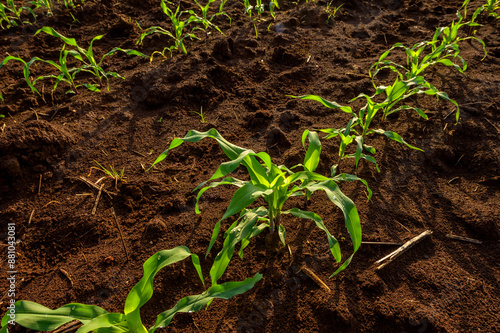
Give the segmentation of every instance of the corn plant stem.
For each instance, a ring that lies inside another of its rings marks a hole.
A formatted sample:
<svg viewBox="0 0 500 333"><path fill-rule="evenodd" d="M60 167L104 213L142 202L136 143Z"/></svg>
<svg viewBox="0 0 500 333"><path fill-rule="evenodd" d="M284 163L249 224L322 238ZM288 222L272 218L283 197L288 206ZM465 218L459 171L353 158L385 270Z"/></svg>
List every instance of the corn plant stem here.
<svg viewBox="0 0 500 333"><path fill-rule="evenodd" d="M129 260L129 256L125 242L123 236L118 220L113 207L112 206L111 210L115 221L119 232L123 247L126 255L127 261Z"/></svg>
<svg viewBox="0 0 500 333"><path fill-rule="evenodd" d="M380 265L380 266L376 268L376 270L380 270L393 261L403 253L405 252L412 247L417 243L431 235L433 232L429 230L424 231L424 232L408 241L399 248L388 255L377 261L375 262L378 264L382 263L381 262L385 261L386 262Z"/></svg>

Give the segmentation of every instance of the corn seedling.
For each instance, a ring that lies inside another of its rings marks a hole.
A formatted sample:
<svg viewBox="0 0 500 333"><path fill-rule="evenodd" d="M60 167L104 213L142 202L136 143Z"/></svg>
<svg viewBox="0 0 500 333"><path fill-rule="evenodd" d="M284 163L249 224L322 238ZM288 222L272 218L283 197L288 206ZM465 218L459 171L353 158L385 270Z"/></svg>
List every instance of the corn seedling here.
<svg viewBox="0 0 500 333"><path fill-rule="evenodd" d="M35 6L35 9L42 7L46 9L48 15L53 15L54 11L54 6L52 0L33 0L29 2L31 5Z"/></svg>
<svg viewBox="0 0 500 333"><path fill-rule="evenodd" d="M203 115L202 105L199 112L195 111L188 111L195 114L199 116L201 121L201 123L206 123L206 121Z"/></svg>
<svg viewBox="0 0 500 333"><path fill-rule="evenodd" d="M482 5L482 6L477 9L481 12L485 10L489 17L490 16L494 18L500 18L500 14L496 12L500 9L500 0L486 0L486 3Z"/></svg>
<svg viewBox="0 0 500 333"><path fill-rule="evenodd" d="M195 26L189 31L184 30L192 23L197 23L209 26L216 27L208 20L192 14L186 19L184 20L180 17L187 12L183 11L180 11L180 4L176 8L174 13L167 5L167 0L161 0L161 6L162 10L164 13L170 20L173 26L173 33L170 31L158 26L154 26L147 29L142 33L136 44L141 44L145 37L157 33L169 36L174 40L174 45L164 48L163 51L155 51L151 56L151 60L156 53L163 55L164 57L167 49L172 57L174 49L187 54L187 50L184 43L184 38L199 39L193 32L198 29L203 29L199 27ZM220 31L218 27L216 29Z"/></svg>
<svg viewBox="0 0 500 333"><path fill-rule="evenodd" d="M337 12L338 12L343 5L343 4L340 5L336 7L334 6L332 6L332 4L334 0L333 0L328 3L327 3L325 11L327 13L328 17L326 21L327 25L330 21L330 20L334 20Z"/></svg>
<svg viewBox="0 0 500 333"><path fill-rule="evenodd" d="M145 333L154 333L157 329L168 326L176 313L198 311L207 305L214 299L229 299L250 290L263 276L258 273L253 277L240 282L228 282L210 287L201 294L184 297L172 308L159 314L154 325L148 329L142 323L140 312L141 307L150 300L153 294L153 284L155 275L163 268L190 257L201 281L205 285L198 256L190 252L186 246L179 246L173 249L160 251L155 254L146 261L143 266L144 273L142 278L130 291L125 301L124 313L111 313L98 306L75 303L71 303L54 310L30 301L17 301L12 307L15 315L10 318L9 312L2 318L0 333L8 333L8 324L17 324L36 331L47 331L54 330L69 322L78 321L84 324L75 332L80 333L95 332L95 333L116 332Z"/></svg>
<svg viewBox="0 0 500 333"><path fill-rule="evenodd" d="M36 15L30 7L17 7L13 0L6 0L6 4L0 3L0 27L3 29L8 29L11 27L15 27L19 25L19 22L21 25L28 24L32 24L28 21L23 21L21 16L23 11L28 11L33 17L36 22Z"/></svg>
<svg viewBox="0 0 500 333"><path fill-rule="evenodd" d="M409 80L424 75L424 71L430 66L440 64L452 67L462 73L467 69L467 63L460 55L459 42L471 39L477 40L483 47L485 57L487 54L485 45L483 41L474 36L462 37L458 36L459 29L464 26L472 27L479 25L473 21L478 14L477 10L471 21L463 23L463 20L466 15L466 8L468 0L463 4L464 12L463 17L458 10L457 15L459 19L455 24L454 20L449 27L445 27L437 28L430 42L426 41L415 44L410 48L405 46L401 43L397 43L388 50L382 54L377 62L370 67L369 74L373 80L379 71L383 69L389 69L395 72L399 76L400 80ZM385 59L395 49L403 49L406 54L406 66ZM460 66L453 62L454 58L460 60ZM429 47L431 52L424 53ZM376 87L374 80L373 82L374 87Z"/></svg>
<svg viewBox="0 0 500 333"><path fill-rule="evenodd" d="M197 0L194 0L195 2L199 7L201 11L201 17L198 16L193 10L189 10L188 13L193 16L198 18L199 20L203 25L204 29L202 30L207 31L209 27L211 27L215 29L221 33L222 35L222 31L219 28L219 27L212 23L212 21L216 16L221 15L225 15L229 17L228 15L222 11L223 6L225 2L223 1L221 2L218 13L216 13L209 18L208 17L208 12L212 3L216 1L217 0L208 0L207 4L204 6L200 4Z"/></svg>
<svg viewBox="0 0 500 333"><path fill-rule="evenodd" d="M0 64L0 68L6 64L10 61L13 60L21 62L23 65L23 74L26 82L30 88L33 93L38 93L36 94L40 95L39 91L35 88L34 83L31 81L30 76L30 67L33 63L39 59L40 58L34 57L30 60L31 61L25 62L22 58L8 55ZM4 100L2 95L0 92L0 100Z"/></svg>
<svg viewBox="0 0 500 333"><path fill-rule="evenodd" d="M73 88L67 92L77 93L77 87L83 86L92 91L100 91L103 86L103 79L106 79L106 85L109 92L109 77L121 78L124 79L124 77L115 72L105 71L102 66L106 57L113 55L119 51L126 53L128 55L147 57L147 56L135 50L127 49L123 49L116 47L102 56L99 62L94 58L93 47L94 42L102 39L105 35L100 35L93 38L87 50L79 46L74 38L69 38L59 33L54 29L50 27L43 27L36 32L35 35L41 32L44 32L54 37L61 39L65 44L74 48L71 50L65 50L65 46L62 48L58 65L55 61L36 59L50 64L60 71L61 73L57 75L51 75L40 77L37 79L52 78L56 78L56 83L53 90L57 89L57 84L61 81L66 82ZM90 73L96 77L98 81L98 85L90 83L85 83L77 86L74 81L75 75L80 72L85 72ZM78 67L72 68L68 68L68 54L83 64Z"/></svg>
<svg viewBox="0 0 500 333"><path fill-rule="evenodd" d="M107 176L102 177L102 178L95 182L96 184L100 182L106 178L111 178L115 183L115 188L116 190L118 181L122 181L125 182L124 171L125 173L125 168L123 168L120 172L116 171L114 167L112 166L111 165L109 169L107 169L98 162L94 160L94 162L99 166L97 167L92 167L88 176L90 176L93 168L102 172Z"/></svg>
<svg viewBox="0 0 500 333"><path fill-rule="evenodd" d="M411 145L404 140L400 135L392 131L380 129L371 129L370 127L377 113L382 113L382 122L386 121L388 116L394 113L404 110L415 110L422 118L427 119L427 115L420 109L406 105L396 106L401 102L410 96L422 94L437 96L447 100L454 104L457 108L457 119L459 115L459 107L455 100L450 99L446 93L439 91L420 76L408 80L402 81L398 79L390 86L382 86L378 87L374 95L370 96L362 93L350 101L351 102L363 97L367 102L356 114L350 106L342 106L338 103L329 101L317 95L291 96L289 97L316 101L329 108L338 109L351 115L352 117L347 124L345 128L339 129L324 129L319 131L329 134L326 139L340 137L339 154L338 163L332 167L332 175L334 175L341 161L345 158L355 158L356 170L360 160L363 159L375 164L377 171L380 171L376 160L372 155L376 153L376 149L370 146L365 143L367 136L373 134L380 134L385 136L412 149L423 151L421 149ZM357 145L355 153L351 154L347 154L347 147L355 141ZM385 99L381 102L374 101L375 97L382 94L385 94Z"/></svg>
<svg viewBox="0 0 500 333"><path fill-rule="evenodd" d="M281 222L282 215L290 214L300 218L310 219L314 221L317 227L323 230L326 234L330 250L338 264L342 261L339 243L336 239L328 230L320 217L315 213L294 208L284 211L283 206L290 197L305 196L310 197L313 192L320 190L325 191L330 201L344 212L345 224L353 242L354 252L337 270L334 275L346 268L359 247L361 240L361 226L357 210L353 202L342 193L337 183L344 180L360 180L366 185L365 181L351 175L344 174L329 178L314 172L319 162L321 146L317 132L305 131L302 140L304 146L305 140L309 139L309 145L303 163L295 166L290 169L285 166L278 166L272 163L270 156L264 152L256 153L250 150L239 147L225 140L214 128L206 132L189 131L184 138L175 138L164 152L154 161L153 166L165 159L169 151L185 142L197 142L205 138L211 138L216 140L222 150L230 160L221 164L209 180L197 186L195 190L199 190L196 201L195 210L199 215L199 199L204 192L212 188L222 185L233 185L238 187L231 200L222 218L216 223L207 252L207 256L218 237L222 221L238 213L246 217L243 221L257 221L245 212L253 213L257 211L246 209L257 199L262 197L268 205L259 211L259 220L264 221L264 225L249 227L252 231L244 237L248 240L260 232L264 228L269 228L271 237L284 243L286 235L285 227ZM250 181L242 181L235 178L226 176L241 165L246 168L250 176ZM213 284L222 273L217 267L218 274L212 275ZM292 172L295 167L302 167L304 171ZM225 177L220 181L208 184L206 182ZM276 231L279 237L274 237ZM372 192L368 189L370 196Z"/></svg>

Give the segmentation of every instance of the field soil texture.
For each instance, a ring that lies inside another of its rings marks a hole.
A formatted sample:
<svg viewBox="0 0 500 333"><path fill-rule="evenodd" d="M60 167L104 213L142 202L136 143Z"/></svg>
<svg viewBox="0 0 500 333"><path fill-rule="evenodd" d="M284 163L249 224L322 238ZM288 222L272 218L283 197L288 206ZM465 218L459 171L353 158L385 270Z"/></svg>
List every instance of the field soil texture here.
<svg viewBox="0 0 500 333"><path fill-rule="evenodd" d="M455 0L416 0L332 1L332 8L344 4L327 23L326 1L295 2L280 0L273 20L267 7L260 20L252 22L241 1L229 0L223 8L232 20L220 14L213 21L221 30L194 31L199 40L185 38L187 54L176 51L151 59L118 53L105 59L104 68L126 77L113 79L97 93L79 86L77 95L64 93L70 88L62 81L54 92L53 81L45 80L35 83L42 96L32 93L23 77L22 63L13 61L0 68L0 90L4 98L0 108L0 174L0 242L7 244L7 223L16 223L16 300L32 300L51 308L74 302L98 305L111 312L122 312L127 293L142 276L142 263L157 251L184 245L199 256L208 285L210 265L222 246L222 232L208 257L204 258L214 226L226 209L236 188L222 186L205 192L200 201L201 215L195 214L196 186L211 177L221 163L228 160L214 140L187 143L172 151L164 161L145 172L175 137L182 137L190 130L217 129L228 141L256 152L266 151L276 164L290 167L303 161L305 150L300 140L304 129L344 128L349 114L291 96L314 94L358 110L362 102L348 102L361 93L372 95L375 91L368 70L385 51L398 42L408 46L431 39L437 27L450 25L463 3ZM485 58L481 44L473 39L460 42L460 54L469 64L464 74L441 64L427 70L426 78L460 104L460 120L455 120L456 107L444 99L428 96L411 97L408 103L422 109L430 119L425 120L412 110L402 111L372 125L397 132L408 142L424 150L419 152L381 136L370 137L380 169L362 159L357 175L367 181L374 194L368 202L366 188L361 182L342 182L339 186L356 204L362 224L363 241L404 243L428 229L433 234L378 271L376 262L398 246L363 243L346 270L329 279L338 266L330 252L325 234L312 221L283 216L289 248L270 254L266 249L264 233L250 242L242 261L236 254L220 282L241 281L262 272L264 278L251 290L229 300L215 300L207 310L176 315L164 332L500 332L500 21L481 14L476 21L482 25L459 31L462 36L472 35L483 40L488 53ZM58 60L63 41L43 33L33 34L47 25L87 48L94 36L105 35L93 45L98 58L113 48L134 49L149 55L173 44L169 37L157 34L145 38L141 45L135 44L144 30L152 25L170 28L157 0L89 1L71 10L57 4L52 17L37 9L37 23L0 31L0 52L2 59L9 55ZM172 307L183 297L205 291L188 259L162 270L155 279L154 295L140 312L145 326L152 327L158 314ZM342 212L322 193L314 193L307 209L320 215L332 234L339 240L344 260L353 252ZM322 141L321 161L317 172L327 176L338 159L338 138ZM95 182L104 176L95 162L124 171L124 181L103 180L94 188L80 178ZM9 302L6 264L0 283L1 315L5 314ZM325 291L300 269L304 264L332 289ZM53 68L41 63L31 68L32 78L53 73ZM395 76L386 70L376 77L377 84L390 84ZM407 58L402 51L394 51L389 59L405 64ZM355 174L354 161L345 160L340 171ZM200 11L193 1L181 0L181 9ZM473 0L469 5L468 18L483 2ZM76 82L96 82L92 76L81 73ZM285 208L305 206L303 200L293 199ZM246 171L242 167L233 172L236 178L246 179ZM472 238L479 243L448 238L449 234ZM2 263L7 261L7 245L1 245ZM231 226L233 218L223 221L221 231ZM123 247L117 221L129 256L128 261ZM196 113L202 108L205 123ZM95 204L102 183L104 190Z"/></svg>

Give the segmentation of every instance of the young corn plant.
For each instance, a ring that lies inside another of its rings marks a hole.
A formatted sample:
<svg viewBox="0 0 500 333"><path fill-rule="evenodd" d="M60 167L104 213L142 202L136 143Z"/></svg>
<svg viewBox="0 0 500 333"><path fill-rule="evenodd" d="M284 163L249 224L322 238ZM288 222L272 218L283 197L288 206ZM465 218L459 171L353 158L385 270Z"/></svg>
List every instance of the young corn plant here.
<svg viewBox="0 0 500 333"><path fill-rule="evenodd" d="M486 0L486 3L479 7L477 11L482 12L482 11L486 11L487 15L496 19L500 18L500 14L496 11L500 11L500 0Z"/></svg>
<svg viewBox="0 0 500 333"><path fill-rule="evenodd" d="M334 6L332 6L332 4L334 0L333 0L326 4L326 6L325 11L328 16L326 22L326 24L329 24L330 20L334 20L337 13L343 5L343 4L340 5L336 7Z"/></svg>
<svg viewBox="0 0 500 333"><path fill-rule="evenodd" d="M225 140L214 128L206 132L189 131L184 138L175 138L164 152L154 161L153 166L165 159L169 151L179 146L185 142L197 142L205 138L214 139L219 145L230 161L222 163L209 180L200 184L194 190L199 190L196 201L195 210L199 215L199 200L203 193L212 188L222 185L232 185L238 187L233 196L222 218L216 223L207 252L207 256L218 237L222 221L234 215L239 213L244 222L252 221L245 230L249 232L243 238L247 241L258 234L263 229L268 228L270 232L268 238L274 246L280 240L285 245L286 231L285 226L282 222L282 216L290 214L296 217L313 220L318 228L325 232L330 250L337 263L341 263L341 253L338 241L328 230L321 217L313 212L302 210L298 208L283 210L284 205L290 197L304 196L308 199L315 192L320 190L325 192L332 203L339 207L343 212L346 227L351 237L354 249L352 254L335 272L332 276L346 268L361 244L361 226L357 210L354 204L340 189L337 183L345 180L349 181L360 180L367 186L366 182L353 175L342 174L335 177L326 177L314 172L319 162L321 146L317 132L306 131L302 137L303 145L308 138L309 144L303 163L290 168L272 163L270 156L264 152L256 153L250 150L239 147ZM248 171L250 181L243 181L235 178L226 176L241 165ZM225 264L218 265L214 263L212 278L214 284L223 272L229 261L225 260ZM255 210L247 209L259 198L263 198L267 205ZM254 225L257 220L253 218L255 213L259 214L259 225ZM290 169L302 167L303 171L294 172ZM240 231L244 228L240 224L234 231ZM206 183L223 177L221 181ZM235 223L228 232L236 228ZM372 191L367 187L370 197ZM231 250L224 247L223 251ZM224 258L230 258L228 253Z"/></svg>
<svg viewBox="0 0 500 333"><path fill-rule="evenodd" d="M381 129L372 129L371 126L376 115L381 113L381 118L382 122L386 121L388 116L397 112L404 110L414 110L422 118L427 119L428 117L421 109L406 105L398 105L403 101L410 96L423 94L440 97L449 101L457 107L457 118L459 114L459 107L455 100L450 99L446 93L439 91L421 76L418 76L411 79L402 81L397 78L395 82L390 86L378 86L374 96L369 96L363 93L354 98L351 102L363 97L367 102L356 114L350 106L343 106L335 102L329 101L317 95L291 96L289 97L316 101L329 108L334 109L338 109L351 115L352 116L345 128L337 129L332 128L319 130L327 134L326 139L336 137L340 138L338 163L332 166L332 176L336 173L341 161L346 158L355 158L355 165L357 170L359 162L362 159L375 164L376 168L380 172L376 159L372 156L377 152L375 148L366 144L366 137L373 134L381 134L412 149L423 151L421 149L409 144L398 134L392 131ZM347 154L349 144L356 142L356 148L355 153ZM385 95L385 99L381 102L374 101L378 95Z"/></svg>
<svg viewBox="0 0 500 333"><path fill-rule="evenodd" d="M186 246L179 246L173 249L160 251L155 254L146 261L143 266L144 273L142 278L130 291L125 301L124 313L111 313L98 306L75 303L71 303L54 310L30 301L17 301L13 306L15 315L10 317L9 312L2 318L0 333L8 333L8 324L18 324L26 328L37 331L49 331L54 330L69 322L78 321L84 324L75 332L80 333L94 332L96 333L117 332L144 333L154 333L157 329L168 326L176 313L198 311L217 298L222 299L229 299L250 290L263 276L258 273L253 277L240 282L228 282L210 287L201 294L184 297L172 308L159 314L155 324L147 330L142 322L140 312L141 307L150 300L153 294L153 284L155 275L163 268L190 257L201 281L204 286L204 280L198 256L190 252Z"/></svg>
<svg viewBox="0 0 500 333"><path fill-rule="evenodd" d="M36 94L41 95L34 85L30 77L30 66L36 61L40 59L36 57L33 57L30 61L26 62L22 58L8 55L0 64L0 68L12 60L21 62L23 65L23 72L24 78L26 82L30 88L33 93L38 93ZM0 100L4 100L3 96L0 91Z"/></svg>
<svg viewBox="0 0 500 333"><path fill-rule="evenodd" d="M36 23L36 15L30 7L21 6L21 7L16 6L14 0L5 0L6 4L0 3L0 27L3 29L8 29L12 27L16 27L20 24L22 25L27 24L31 24L31 22L22 20L22 15L23 11L28 11L33 17Z"/></svg>
<svg viewBox="0 0 500 333"><path fill-rule="evenodd" d="M94 42L102 39L105 35L100 35L93 38L88 49L84 49L78 45L75 39L66 37L50 27L43 27L36 32L35 35L41 32L46 33L61 40L67 45L73 47L74 49L66 51L62 48L59 65L51 61L44 61L56 67L61 73L56 76L56 84L53 89L57 89L57 83L62 80L67 82L74 88L69 92L77 93L76 89L78 86L74 84L74 78L77 73L82 72L92 73L97 79L99 84L86 83L81 85L92 91L99 91L104 85L103 81L105 78L107 90L109 91L109 78L112 77L124 79L124 77L115 72L107 71L103 69L103 63L106 58L113 55L118 52L123 52L128 55L147 57L147 56L135 50L116 47L102 56L99 62L94 57L93 46ZM69 55L81 62L81 66L69 69L67 65L67 56ZM47 77L53 77L52 75Z"/></svg>
<svg viewBox="0 0 500 333"><path fill-rule="evenodd" d="M466 16L468 0L463 5L464 11L463 17L458 10L457 15L460 20L454 22L448 27L437 28L431 41L426 41L415 44L411 48L405 46L401 43L397 43L381 55L378 61L370 67L369 74L372 78L374 87L376 87L374 79L379 72L384 69L390 69L398 75L400 80L409 80L420 76L424 76L424 72L428 67L439 64L452 67L462 73L467 69L467 63L460 54L459 42L471 39L478 41L483 47L485 57L487 54L484 42L475 36L459 37L459 29L465 26L471 27L479 25L473 21L478 14L477 10L470 22L462 22ZM386 59L394 49L404 49L406 56L406 66L394 62ZM460 64L457 64L452 60L459 59Z"/></svg>
<svg viewBox="0 0 500 333"><path fill-rule="evenodd" d="M201 123L206 123L206 120L203 114L203 110L201 105L199 113L198 111L188 111L195 114L199 116L200 118Z"/></svg>
<svg viewBox="0 0 500 333"><path fill-rule="evenodd" d="M223 10L220 8L220 12L216 13L209 18L208 17L208 12L212 3L216 1L217 0L208 0L207 4L204 6L200 4L197 0L194 0L195 2L198 6L201 12L201 17L196 14L193 10L189 10L188 13L193 16L198 18L198 19L202 24L203 26L202 31L203 29L206 33L208 29L208 28L212 27L222 34L222 32L219 28L219 27L212 23L212 21L216 16L225 14L226 16L228 15L221 11ZM221 2L220 6L222 6L224 5L224 2Z"/></svg>
<svg viewBox="0 0 500 333"><path fill-rule="evenodd" d="M184 31L192 23L197 23L207 27L209 26L213 27L215 26L207 19L192 14L186 19L182 19L181 16L187 12L180 10L180 5L178 5L174 11L169 8L166 0L161 0L161 8L164 13L170 20L173 26L173 33L170 31L158 26L154 26L147 29L141 34L140 38L135 44L142 44L145 37L157 33L169 36L174 40L174 45L165 48L161 51L155 51L151 56L151 60L155 54L160 54L164 57L167 49L172 57L173 51L177 50L186 54L188 53L183 40L187 38L194 39L199 39L194 33L195 30L199 29L203 30L203 28L196 26L192 27L191 30ZM219 27L215 28L220 31Z"/></svg>
<svg viewBox="0 0 500 333"><path fill-rule="evenodd" d="M41 7L46 9L48 15L53 15L54 13L54 5L52 0L31 0L33 1L28 2L35 7L35 9L41 8Z"/></svg>

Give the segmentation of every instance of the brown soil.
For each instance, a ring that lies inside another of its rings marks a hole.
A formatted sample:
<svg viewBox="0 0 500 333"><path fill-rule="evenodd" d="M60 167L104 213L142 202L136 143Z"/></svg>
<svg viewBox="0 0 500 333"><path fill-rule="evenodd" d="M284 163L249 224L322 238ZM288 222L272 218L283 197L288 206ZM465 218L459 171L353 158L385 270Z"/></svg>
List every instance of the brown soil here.
<svg viewBox="0 0 500 333"><path fill-rule="evenodd" d="M224 33L199 34L200 40L186 42L188 53L151 61L119 54L106 60L106 67L125 76L127 80L111 79L109 92L93 93L81 88L76 96L66 95L63 83L53 94L46 81L42 98L33 95L22 78L22 66L13 62L1 68L4 101L0 110L6 117L0 121L0 213L2 241L7 238L7 222L17 224L17 299L31 300L53 308L72 302L96 304L111 312L121 312L128 291L142 277L142 263L157 251L185 245L203 258L213 227L227 206L234 189L222 187L205 193L201 201L201 215L195 215L193 188L211 175L226 158L214 141L186 144L173 152L155 170L144 172L174 137L184 136L190 129L205 130L214 127L230 142L258 151L267 151L276 163L292 166L302 161L304 154L300 139L304 129L343 127L346 115L311 102L292 99L286 95L316 94L345 105L361 92L374 93L367 70L396 41L409 45L431 38L436 27L447 25L454 19L461 0L346 1L334 20L325 25L325 1L306 3L281 0L274 24L268 14L258 26L258 40L241 2L230 0L225 8L233 23L221 16L215 21ZM176 315L167 332L500 332L500 299L499 232L500 204L500 21L480 16L476 36L486 41L488 56L484 59L478 42L462 42L461 53L470 65L465 75L438 65L428 71L428 79L461 104L461 120L455 125L452 104L429 97L414 99L430 115L427 122L412 112L400 113L383 125L426 151L418 152L381 138L373 140L381 170L378 174L372 165L361 163L359 176L367 180L375 193L368 203L363 184L341 183L342 190L356 203L362 221L364 241L404 242L428 229L434 234L378 272L374 262L391 252L395 247L363 244L348 269L331 279L327 278L337 268L323 233L310 222L288 217L285 222L292 258L286 250L266 256L265 236L256 238L246 250L244 261L235 256L222 281L239 281L261 272L265 278L247 293L227 301L216 300L207 311ZM33 25L0 32L0 54L57 59L62 43L48 35L32 35L41 26L50 26L86 46L95 35L107 35L94 45L98 56L114 47L135 48L147 54L162 49L170 41L160 36L149 37L141 47L135 45L142 28L166 23L156 0L89 1L71 12L79 22L74 23L66 9ZM163 270L155 280L155 294L142 310L143 321L149 328L159 313L174 306L179 298L204 291L191 264L186 261ZM346 259L352 245L340 211L321 194L314 195L308 208L320 215L340 242ZM88 175L95 162L125 170L126 182L107 181L105 189L119 193L115 196L102 195L95 214L91 214L98 191L78 179L81 175L95 181L103 175L95 169ZM319 172L326 174L336 157L337 140L325 140ZM328 294L298 269L305 264L333 290ZM131 257L126 260L111 209L115 210ZM207 259L202 259L205 277L221 244L221 236ZM450 233L480 240L482 244L462 242L445 237ZM1 279L2 315L7 307L7 280ZM188 111L199 110L202 105L207 123ZM352 165L345 164L342 171L352 172ZM472 1L470 7L476 9L482 1ZM33 75L45 74L39 65ZM182 7L188 9L190 1L182 1ZM60 271L67 271L72 282Z"/></svg>

